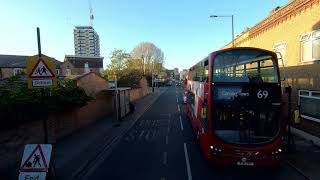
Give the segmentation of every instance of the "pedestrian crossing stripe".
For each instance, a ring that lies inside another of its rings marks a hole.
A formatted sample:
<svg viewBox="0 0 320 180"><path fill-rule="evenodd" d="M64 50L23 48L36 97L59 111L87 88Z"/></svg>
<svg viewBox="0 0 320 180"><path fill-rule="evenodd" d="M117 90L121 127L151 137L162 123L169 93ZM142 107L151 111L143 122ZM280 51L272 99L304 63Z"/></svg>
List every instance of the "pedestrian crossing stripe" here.
<svg viewBox="0 0 320 180"><path fill-rule="evenodd" d="M54 74L42 58L41 57L33 68L30 74L29 75L30 78L51 78L56 76Z"/></svg>
<svg viewBox="0 0 320 180"><path fill-rule="evenodd" d="M48 171L48 164L42 149L40 145L41 144L37 144L34 149L29 155L23 163L22 161L22 165L20 168L20 172L40 171ZM26 155L24 152L24 156Z"/></svg>

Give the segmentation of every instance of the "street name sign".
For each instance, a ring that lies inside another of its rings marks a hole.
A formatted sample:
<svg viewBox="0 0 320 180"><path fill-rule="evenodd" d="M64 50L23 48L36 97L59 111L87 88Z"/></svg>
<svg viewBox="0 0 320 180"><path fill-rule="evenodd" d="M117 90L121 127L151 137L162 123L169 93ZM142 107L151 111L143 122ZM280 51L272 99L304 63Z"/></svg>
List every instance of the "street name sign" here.
<svg viewBox="0 0 320 180"><path fill-rule="evenodd" d="M36 55L36 56L29 57L27 60L27 71L28 87L31 88L37 88L52 87L56 86L56 82L57 80L55 72L56 67L55 62L52 58L46 57L47 56L40 57Z"/></svg>

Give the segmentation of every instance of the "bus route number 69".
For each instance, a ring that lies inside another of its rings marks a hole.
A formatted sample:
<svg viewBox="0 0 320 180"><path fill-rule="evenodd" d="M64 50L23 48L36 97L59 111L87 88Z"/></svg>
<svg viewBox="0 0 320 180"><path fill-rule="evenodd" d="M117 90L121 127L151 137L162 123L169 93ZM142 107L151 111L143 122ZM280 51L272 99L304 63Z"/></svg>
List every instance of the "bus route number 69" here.
<svg viewBox="0 0 320 180"><path fill-rule="evenodd" d="M257 97L260 99L266 99L268 96L268 91L265 90L261 91L263 90L259 90L257 94Z"/></svg>

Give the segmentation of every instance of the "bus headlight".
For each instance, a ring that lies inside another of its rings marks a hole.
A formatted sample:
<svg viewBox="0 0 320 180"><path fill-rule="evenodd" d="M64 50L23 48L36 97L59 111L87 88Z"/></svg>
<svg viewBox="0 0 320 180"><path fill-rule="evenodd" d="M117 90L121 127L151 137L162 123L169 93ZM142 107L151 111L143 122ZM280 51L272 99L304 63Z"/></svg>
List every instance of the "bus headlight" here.
<svg viewBox="0 0 320 180"><path fill-rule="evenodd" d="M213 153L213 155L219 155L222 151L220 148L212 146L211 144L209 147L210 149Z"/></svg>
<svg viewBox="0 0 320 180"><path fill-rule="evenodd" d="M278 149L274 151L273 150L271 154L277 158L278 158L278 156L282 151L282 149L280 148Z"/></svg>

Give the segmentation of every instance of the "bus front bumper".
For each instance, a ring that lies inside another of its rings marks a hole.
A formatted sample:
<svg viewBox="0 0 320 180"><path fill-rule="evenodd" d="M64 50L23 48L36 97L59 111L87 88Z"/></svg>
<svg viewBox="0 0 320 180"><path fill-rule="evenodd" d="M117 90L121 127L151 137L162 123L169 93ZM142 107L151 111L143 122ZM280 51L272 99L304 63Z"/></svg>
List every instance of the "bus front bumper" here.
<svg viewBox="0 0 320 180"><path fill-rule="evenodd" d="M230 166L228 165L235 166L273 166L273 167L281 165L280 164L280 157L278 156L269 156L265 155L259 156L242 156L227 154L222 154L218 155L210 155L212 156L208 159L211 161L216 164Z"/></svg>

